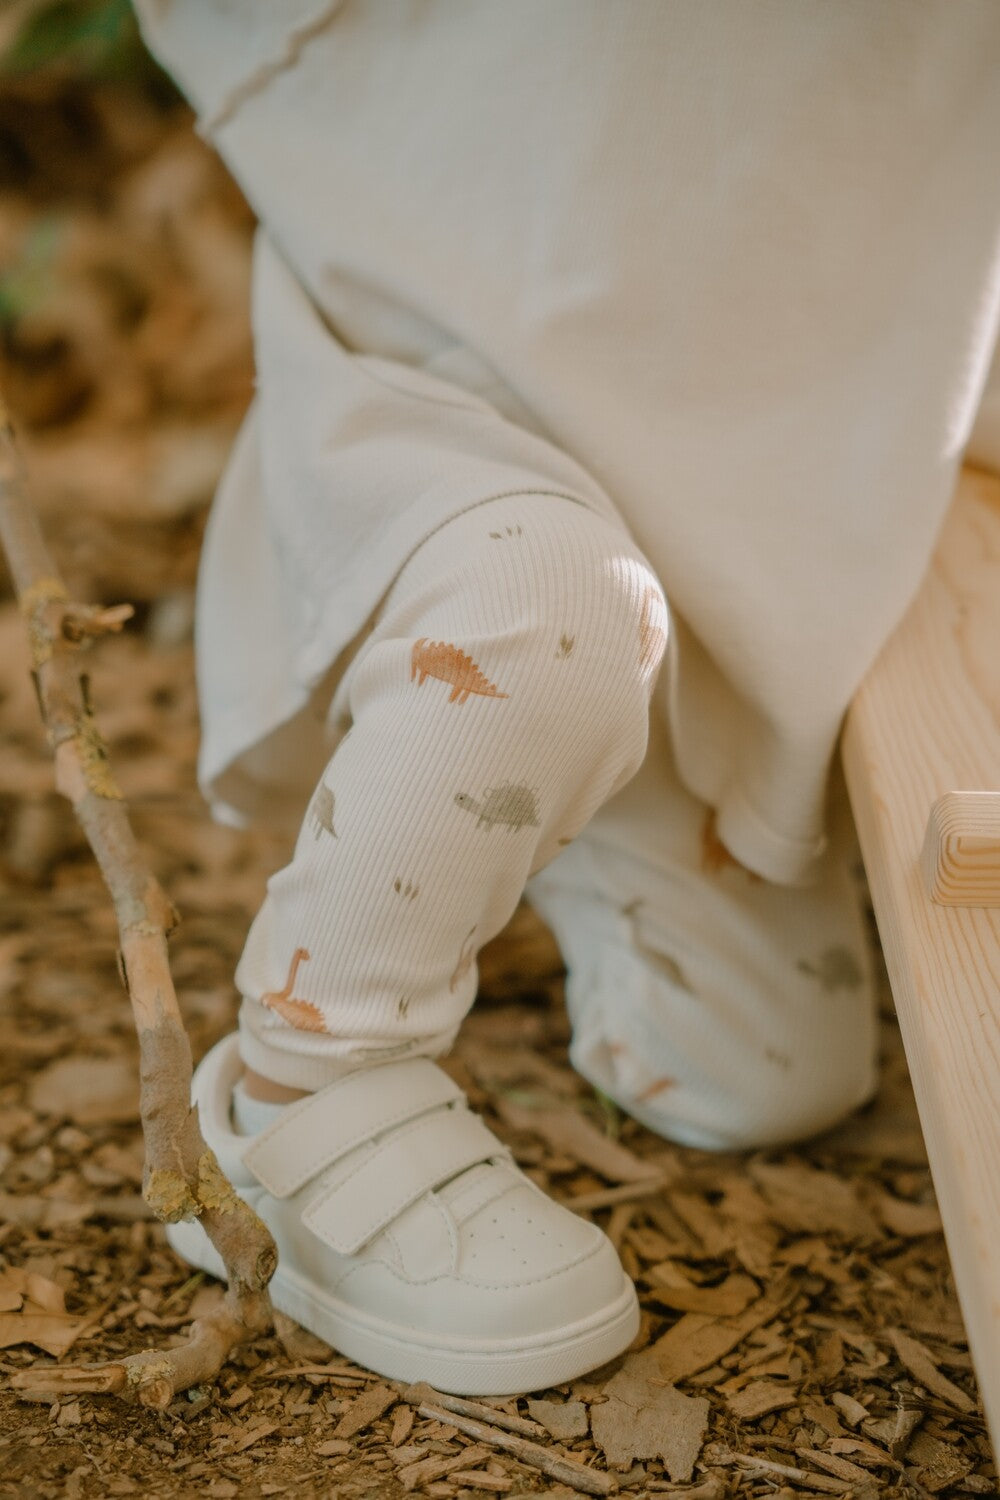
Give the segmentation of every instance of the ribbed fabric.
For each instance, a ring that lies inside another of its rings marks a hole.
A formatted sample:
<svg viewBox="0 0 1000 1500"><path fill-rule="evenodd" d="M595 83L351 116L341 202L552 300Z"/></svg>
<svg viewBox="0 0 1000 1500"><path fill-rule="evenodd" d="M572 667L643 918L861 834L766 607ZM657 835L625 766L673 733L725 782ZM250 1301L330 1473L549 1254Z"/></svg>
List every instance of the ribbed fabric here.
<svg viewBox="0 0 1000 1500"><path fill-rule="evenodd" d="M241 1049L246 1064L287 1085L315 1089L366 1057L418 1052L434 1056L448 1046L477 989L476 953L510 919L527 879L566 846L600 806L638 770L646 748L651 691L667 640L667 605L650 566L624 533L575 501L529 493L484 502L439 528L405 565L338 689L330 714L352 720L313 794L290 864L273 876L236 973L242 994Z"/></svg>

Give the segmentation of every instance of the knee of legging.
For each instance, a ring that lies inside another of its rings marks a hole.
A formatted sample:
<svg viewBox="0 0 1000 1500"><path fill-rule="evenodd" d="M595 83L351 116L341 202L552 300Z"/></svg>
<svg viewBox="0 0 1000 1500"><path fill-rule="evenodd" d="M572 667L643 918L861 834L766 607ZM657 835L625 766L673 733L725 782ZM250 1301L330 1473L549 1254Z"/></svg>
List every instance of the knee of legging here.
<svg viewBox="0 0 1000 1500"><path fill-rule="evenodd" d="M669 628L668 606L661 585L647 561L623 533L591 516L586 526L547 538L549 556L541 555L533 580L532 627L524 636L525 649L519 671L526 684L530 682L534 708L542 722L549 718L563 734L641 741L634 768L638 769L645 747L650 696L666 650Z"/></svg>

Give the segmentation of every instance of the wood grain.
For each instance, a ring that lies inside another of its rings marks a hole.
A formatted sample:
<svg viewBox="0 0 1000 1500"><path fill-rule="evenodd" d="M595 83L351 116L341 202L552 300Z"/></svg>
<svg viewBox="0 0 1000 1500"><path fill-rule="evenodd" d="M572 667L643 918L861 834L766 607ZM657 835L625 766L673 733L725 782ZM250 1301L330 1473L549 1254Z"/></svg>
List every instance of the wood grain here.
<svg viewBox="0 0 1000 1500"><path fill-rule="evenodd" d="M1000 907L1000 792L950 791L939 799L931 810L921 858L925 884L931 899L943 905Z"/></svg>
<svg viewBox="0 0 1000 1500"><path fill-rule="evenodd" d="M939 905L929 898L921 870L921 854L929 808L949 790L1000 791L1000 480L966 469L922 589L855 696L844 733L843 758L885 955L974 1361L995 1449L1000 1438L1000 909Z"/></svg>

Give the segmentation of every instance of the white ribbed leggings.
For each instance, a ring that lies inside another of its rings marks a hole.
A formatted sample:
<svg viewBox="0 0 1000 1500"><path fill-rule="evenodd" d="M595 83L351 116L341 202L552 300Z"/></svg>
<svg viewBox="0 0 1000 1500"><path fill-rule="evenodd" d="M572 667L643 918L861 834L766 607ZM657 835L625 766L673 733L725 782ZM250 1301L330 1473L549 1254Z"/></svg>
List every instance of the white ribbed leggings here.
<svg viewBox="0 0 1000 1500"><path fill-rule="evenodd" d="M288 1086L315 1089L369 1056L446 1050L476 994L476 954L509 920L530 876L550 867L528 890L557 933L569 971L567 998L578 1034L574 1057L580 1070L664 1135L710 1146L740 1145L810 1132L862 1100L872 1088L871 979L860 921L842 869L809 894L767 886L690 842L706 811L677 786L660 735L640 838L617 816L618 798L647 756L650 695L667 640L668 614L659 582L627 533L575 501L551 495L516 494L474 506L435 531L405 563L338 687L329 717L351 721L313 793L290 863L272 877L237 970L242 1055L247 1066Z"/></svg>

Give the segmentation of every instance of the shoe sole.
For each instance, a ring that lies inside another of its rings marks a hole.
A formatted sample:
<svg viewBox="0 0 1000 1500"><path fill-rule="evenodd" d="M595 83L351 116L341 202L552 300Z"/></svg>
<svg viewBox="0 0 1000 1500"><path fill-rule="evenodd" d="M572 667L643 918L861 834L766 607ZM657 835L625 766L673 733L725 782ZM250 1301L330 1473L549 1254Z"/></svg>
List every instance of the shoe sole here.
<svg viewBox="0 0 1000 1500"><path fill-rule="evenodd" d="M597 1369L625 1351L639 1331L639 1310L633 1284L624 1274L621 1295L599 1313L565 1329L559 1336L473 1348L471 1339L451 1345L417 1341L410 1330L364 1314L280 1264L270 1284L271 1304L356 1363L388 1378L409 1383L426 1382L444 1392L462 1395L511 1396L556 1386ZM198 1221L183 1221L165 1226L169 1246L189 1264L223 1281L227 1279L223 1263Z"/></svg>

